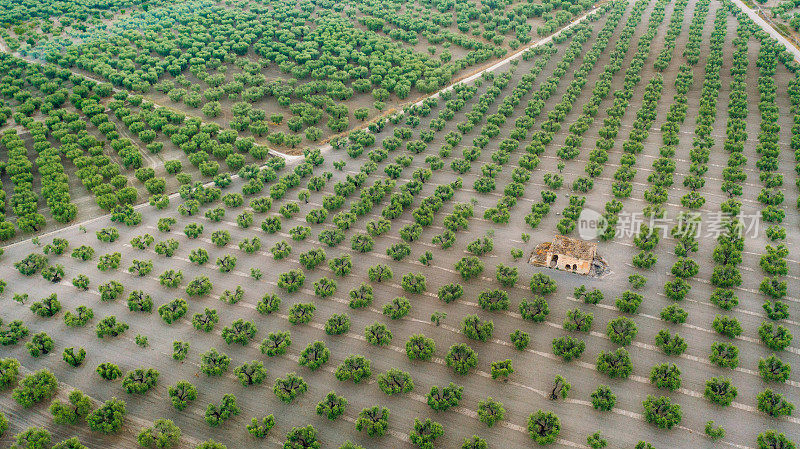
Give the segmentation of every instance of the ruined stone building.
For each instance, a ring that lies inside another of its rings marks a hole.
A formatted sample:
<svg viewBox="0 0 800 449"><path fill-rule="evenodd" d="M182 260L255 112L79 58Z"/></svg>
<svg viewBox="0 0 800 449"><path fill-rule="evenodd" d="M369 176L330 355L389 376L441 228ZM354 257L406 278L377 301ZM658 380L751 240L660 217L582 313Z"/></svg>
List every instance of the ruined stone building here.
<svg viewBox="0 0 800 449"><path fill-rule="evenodd" d="M537 246L531 259L531 263L535 265L573 272L580 274L589 274L596 256L597 247L597 243L567 237L560 235L556 235L552 242L548 242L542 243Z"/></svg>

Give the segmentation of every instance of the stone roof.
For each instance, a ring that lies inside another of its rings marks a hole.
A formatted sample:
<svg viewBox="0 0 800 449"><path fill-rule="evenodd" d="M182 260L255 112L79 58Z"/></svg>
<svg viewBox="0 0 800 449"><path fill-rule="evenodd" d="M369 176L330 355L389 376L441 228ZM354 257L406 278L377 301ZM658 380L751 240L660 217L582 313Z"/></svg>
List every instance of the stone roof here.
<svg viewBox="0 0 800 449"><path fill-rule="evenodd" d="M539 243L535 249L530 259L529 258L529 263L544 266L547 258L547 255L550 249L551 243L549 242Z"/></svg>
<svg viewBox="0 0 800 449"><path fill-rule="evenodd" d="M549 253L565 255L578 259L592 261L596 255L597 244L593 242L583 241L585 240L575 239L560 235L556 235L553 240L549 249Z"/></svg>

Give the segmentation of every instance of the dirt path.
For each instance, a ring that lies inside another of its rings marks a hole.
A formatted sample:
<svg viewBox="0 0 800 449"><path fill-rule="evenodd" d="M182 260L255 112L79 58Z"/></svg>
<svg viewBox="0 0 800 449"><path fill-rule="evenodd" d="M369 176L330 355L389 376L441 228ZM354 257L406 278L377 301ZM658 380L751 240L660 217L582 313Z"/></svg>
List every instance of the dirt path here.
<svg viewBox="0 0 800 449"><path fill-rule="evenodd" d="M554 37L563 31L571 28L579 24L597 10L597 4L592 9L592 10L586 13L555 32L539 40L522 47L513 53L507 56L486 68L479 70L474 73L456 81L434 93L419 100L411 106L421 105L424 100L428 98L438 98L441 93L451 89L456 85L470 82L478 78L486 72L492 72L514 60L519 59L526 51L546 44L552 41ZM602 5L603 2L597 3Z"/></svg>
<svg viewBox="0 0 800 449"><path fill-rule="evenodd" d="M414 103L410 102L399 106L398 109L403 110L409 107L421 105L428 98L438 98L441 93L450 90L456 85L470 82L480 77L486 72L492 72L504 66L513 60L519 59L526 51L546 44L552 41L556 35L579 24L596 11L599 6L606 2L601 0L589 11L553 33L543 38L521 47L503 58L485 68L476 71L462 78L457 79L434 93L420 97ZM40 64L43 62L29 56L24 56L11 51L4 42L0 41L0 50L32 63ZM284 158L288 161L300 161L304 156L285 153L271 148L270 153ZM74 73L97 83L107 83L107 81L88 74L69 69ZM376 117L371 121L362 123L362 127L366 128L371 123L387 115L383 114ZM332 148L330 144L325 143L319 147L325 153ZM143 151L143 156L150 162L151 166L155 166L155 162ZM147 99L160 107L172 108L159 103L151 98ZM115 93L123 90L116 87L112 87Z"/></svg>
<svg viewBox="0 0 800 449"><path fill-rule="evenodd" d="M794 55L796 61L800 61L800 48L798 48L798 44L792 42L781 34L772 26L771 21L766 20L754 10L748 7L740 0L732 0L735 5L744 12L757 24L765 31L771 35L775 39L786 47L786 49Z"/></svg>

